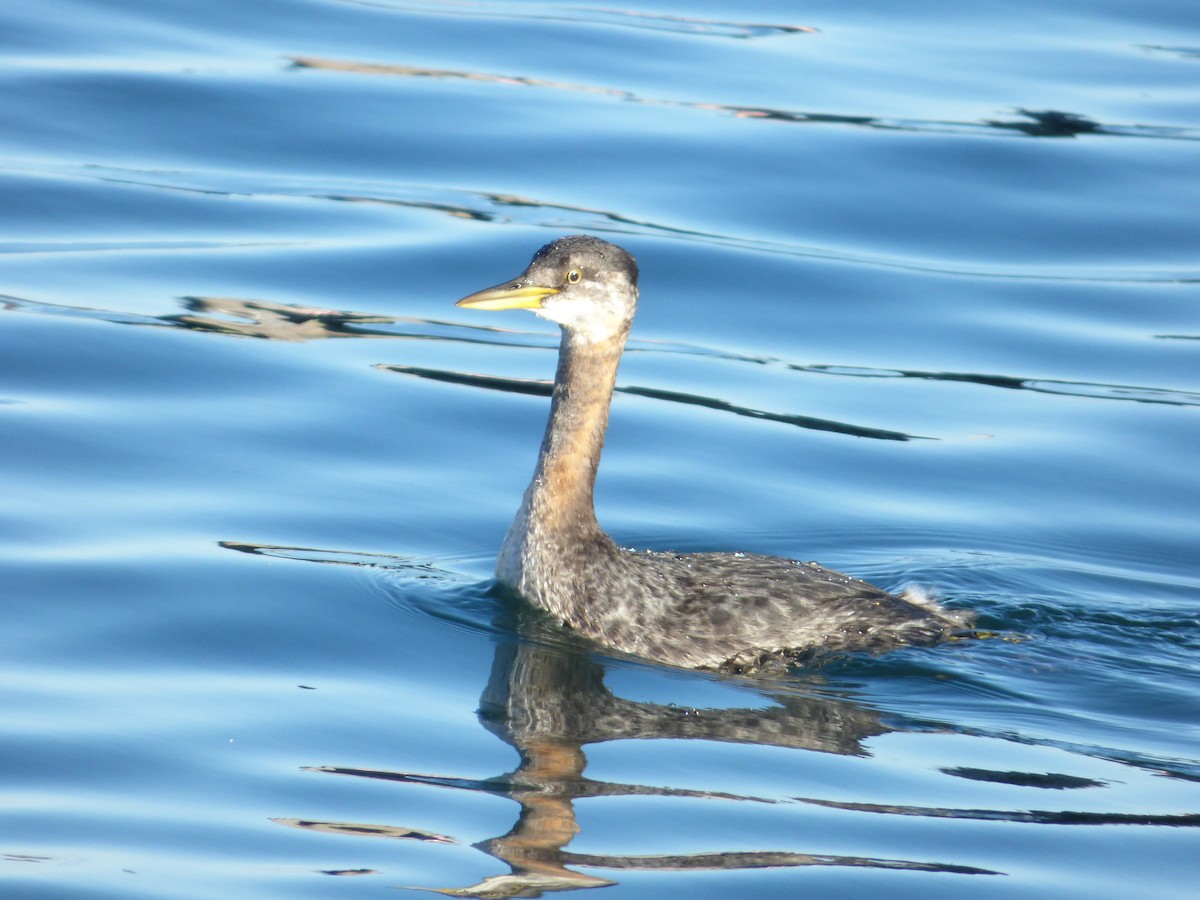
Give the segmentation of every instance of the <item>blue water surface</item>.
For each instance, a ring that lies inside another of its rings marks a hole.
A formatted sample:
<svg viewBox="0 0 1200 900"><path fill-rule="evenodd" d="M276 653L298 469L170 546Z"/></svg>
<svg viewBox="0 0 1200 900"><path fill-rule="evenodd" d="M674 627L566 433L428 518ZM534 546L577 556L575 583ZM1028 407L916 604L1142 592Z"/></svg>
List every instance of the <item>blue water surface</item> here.
<svg viewBox="0 0 1200 900"><path fill-rule="evenodd" d="M467 896L529 896L602 886L613 897L1195 897L1200 819L1200 430L1200 21L1190 1L949 4L659 2L621 8L566 2L41 0L0 8L0 778L0 895L23 898L365 897L436 888ZM492 561L530 473L546 415L558 335L534 316L457 310L454 299L517 273L543 242L581 231L627 246L641 263L642 304L621 372L597 495L599 519L622 544L660 549L750 551L818 560L891 588L923 584L953 607L974 609L995 638L828 662L759 680L677 670L583 646L491 588Z"/></svg>

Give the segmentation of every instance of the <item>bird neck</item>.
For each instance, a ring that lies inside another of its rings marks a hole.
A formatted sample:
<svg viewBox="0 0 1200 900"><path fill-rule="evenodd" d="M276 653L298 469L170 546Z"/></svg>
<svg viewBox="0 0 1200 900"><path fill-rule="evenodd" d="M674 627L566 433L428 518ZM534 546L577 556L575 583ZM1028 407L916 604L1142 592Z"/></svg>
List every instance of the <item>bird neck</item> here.
<svg viewBox="0 0 1200 900"><path fill-rule="evenodd" d="M574 532L588 535L601 532L594 513L593 490L608 423L610 403L627 330L605 342L589 341L564 330L553 391L552 407L535 474L526 497L530 529L562 535Z"/></svg>

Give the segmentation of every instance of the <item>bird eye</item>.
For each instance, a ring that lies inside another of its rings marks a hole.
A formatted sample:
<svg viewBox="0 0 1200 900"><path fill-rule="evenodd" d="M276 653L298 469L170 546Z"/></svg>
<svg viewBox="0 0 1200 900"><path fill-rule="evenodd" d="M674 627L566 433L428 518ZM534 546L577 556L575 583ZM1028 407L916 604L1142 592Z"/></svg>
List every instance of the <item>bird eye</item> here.
<svg viewBox="0 0 1200 900"><path fill-rule="evenodd" d="M582 272L576 268L568 272L566 279L569 284L575 284L579 283L582 277Z"/></svg>

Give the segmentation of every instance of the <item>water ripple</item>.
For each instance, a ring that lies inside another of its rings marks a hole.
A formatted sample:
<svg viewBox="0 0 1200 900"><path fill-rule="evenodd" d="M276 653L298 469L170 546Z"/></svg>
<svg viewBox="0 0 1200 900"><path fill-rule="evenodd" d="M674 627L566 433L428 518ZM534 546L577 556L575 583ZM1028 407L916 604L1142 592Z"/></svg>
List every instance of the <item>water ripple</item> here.
<svg viewBox="0 0 1200 900"><path fill-rule="evenodd" d="M476 2L469 5L403 0L339 0L344 3L411 14L418 13L451 17L568 22L669 33L688 36L745 40L811 33L817 29L791 24L774 24L707 19L627 9L576 7L507 2Z"/></svg>
<svg viewBox="0 0 1200 900"><path fill-rule="evenodd" d="M849 811L935 818L967 819L1048 825L1127 825L1193 827L1200 826L1200 814L1101 813L1072 811L965 809L926 807L824 800L809 798L795 798L803 803Z"/></svg>
<svg viewBox="0 0 1200 900"><path fill-rule="evenodd" d="M327 202L368 204L423 211L490 224L544 228L559 232L586 232L670 239L768 254L958 278L1047 282L1174 285L1200 283L1200 270L1185 268L1171 270L1024 265L970 262L872 254L844 248L825 247L696 229L637 217L616 211L506 193L423 185L357 181L339 185L305 178L223 170L152 171L93 165L31 168L29 161L0 163L0 171L54 173L66 178L87 178L116 185L265 202L288 198ZM0 243L0 253L43 252L116 252L176 249L220 250L258 246L323 245L320 237L307 237L302 241L278 240L118 242Z"/></svg>
<svg viewBox="0 0 1200 900"><path fill-rule="evenodd" d="M185 297L180 300L191 312L153 316L57 304L0 294L0 311L18 311L104 321L119 324L177 327L216 334L294 342L333 338L385 338L554 349L556 341L549 335L427 319L397 317L230 297ZM705 346L661 341L631 341L628 352L668 354L779 368L798 373L851 378L884 379L906 378L919 381L972 383L980 386L1092 399L1125 401L1192 408L1200 406L1200 393L1177 389L981 373L939 372L825 364L799 364L775 357L739 354ZM744 406L719 398L646 386L626 385L616 388L620 392L818 430L888 440L931 439L926 436ZM438 381L532 395L550 396L551 382L505 378L381 362L376 368Z"/></svg>
<svg viewBox="0 0 1200 900"><path fill-rule="evenodd" d="M563 82L526 76L464 70L441 69L405 64L388 64L305 56L290 57L292 65L300 69L316 69L370 75L459 80L500 85L559 90L605 96L638 104L681 108L726 115L745 120L802 125L837 126L888 132L906 132L984 137L1013 136L1044 138L1071 138L1084 136L1190 141L1200 141L1200 129L1189 126L1103 123L1081 113L1059 110L1012 109L1015 118L972 121L909 118L878 115L856 115L794 110L760 106L648 98L625 89Z"/></svg>

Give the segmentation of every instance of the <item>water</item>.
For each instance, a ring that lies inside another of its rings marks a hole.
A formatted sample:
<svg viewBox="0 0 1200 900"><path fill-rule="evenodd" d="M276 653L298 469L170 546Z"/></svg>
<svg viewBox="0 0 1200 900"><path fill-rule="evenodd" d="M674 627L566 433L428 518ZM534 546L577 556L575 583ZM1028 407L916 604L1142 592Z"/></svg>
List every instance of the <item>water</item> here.
<svg viewBox="0 0 1200 900"><path fill-rule="evenodd" d="M251 4L45 1L0 11L0 388L3 815L0 819L0 894L15 897L346 897L434 887L520 896L610 884L605 896L1193 897L1200 812L1198 362L1200 31L1192 3L1029 3L991 7L670 3L620 9L568 4L281 0ZM458 311L454 299L517 272L547 239L585 230L622 243L641 261L643 301L623 370L597 500L601 522L624 543L663 549L737 549L816 559L889 586L928 584L1004 639L844 660L770 681L726 679L611 657L538 626L488 587L493 557L531 469L547 406L535 383L552 375L556 336L533 316Z"/></svg>

